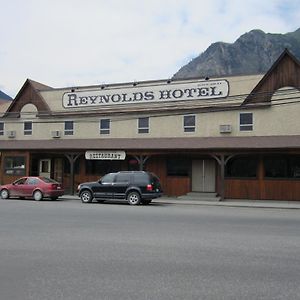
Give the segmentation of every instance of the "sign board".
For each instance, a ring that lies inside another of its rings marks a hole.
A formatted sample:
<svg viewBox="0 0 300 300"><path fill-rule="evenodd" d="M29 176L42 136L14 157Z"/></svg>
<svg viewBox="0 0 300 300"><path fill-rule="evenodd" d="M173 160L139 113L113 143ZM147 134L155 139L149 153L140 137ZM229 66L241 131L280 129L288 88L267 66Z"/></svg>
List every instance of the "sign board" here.
<svg viewBox="0 0 300 300"><path fill-rule="evenodd" d="M85 156L86 159L89 160L125 160L126 154L124 151L86 151Z"/></svg>
<svg viewBox="0 0 300 300"><path fill-rule="evenodd" d="M227 97L229 93L229 85L227 80L196 80L195 81L183 82L172 82L168 84L144 85L144 86L137 84L137 86L109 87L87 90L81 90L64 93L62 99L63 107L67 109L72 108L97 107L111 105L126 105L142 103L158 103L178 101L198 100L215 99Z"/></svg>

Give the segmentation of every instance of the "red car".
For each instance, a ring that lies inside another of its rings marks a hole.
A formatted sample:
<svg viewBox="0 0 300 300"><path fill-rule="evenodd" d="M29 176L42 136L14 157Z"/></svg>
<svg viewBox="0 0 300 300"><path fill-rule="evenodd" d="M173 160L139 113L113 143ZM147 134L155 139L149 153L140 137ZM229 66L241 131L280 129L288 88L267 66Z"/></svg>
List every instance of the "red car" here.
<svg viewBox="0 0 300 300"><path fill-rule="evenodd" d="M10 184L0 186L0 195L2 199L7 199L11 197L17 197L24 198L28 197L32 198L37 201L39 201L47 197L53 199L51 200L56 200L60 196L64 195L64 191L60 183L52 179L44 177L23 177Z"/></svg>

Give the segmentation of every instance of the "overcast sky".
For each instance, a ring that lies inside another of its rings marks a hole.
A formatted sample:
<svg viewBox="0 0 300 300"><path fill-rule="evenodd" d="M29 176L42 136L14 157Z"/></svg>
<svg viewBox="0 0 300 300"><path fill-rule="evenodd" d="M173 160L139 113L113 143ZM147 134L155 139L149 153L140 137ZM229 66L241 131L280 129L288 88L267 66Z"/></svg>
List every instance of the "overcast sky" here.
<svg viewBox="0 0 300 300"><path fill-rule="evenodd" d="M266 32L275 33L284 33L294 31L300 27L300 0L211 0L207 1L195 0L51 0L0 0L0 89L14 98L27 78L55 87L74 86L137 81L170 78L179 68L204 51L213 42L221 41L232 43L242 34L253 29L261 29Z"/></svg>

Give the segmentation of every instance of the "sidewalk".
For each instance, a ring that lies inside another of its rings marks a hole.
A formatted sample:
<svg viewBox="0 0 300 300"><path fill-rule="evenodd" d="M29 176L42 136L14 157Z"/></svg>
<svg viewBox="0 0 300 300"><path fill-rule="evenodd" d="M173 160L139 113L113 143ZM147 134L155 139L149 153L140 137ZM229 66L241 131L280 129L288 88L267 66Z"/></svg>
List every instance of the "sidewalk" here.
<svg viewBox="0 0 300 300"><path fill-rule="evenodd" d="M279 201L265 200L245 200L227 199L224 201L216 201L194 200L182 200L175 197L160 197L162 198L152 199L152 203L168 204L175 205L195 205L216 206L239 207L265 208L288 209L300 209L300 201L287 201L283 200ZM80 201L79 197L75 195L65 195L59 198L65 200L76 200Z"/></svg>
<svg viewBox="0 0 300 300"><path fill-rule="evenodd" d="M267 208L286 209L300 209L300 201L288 201L282 200L278 201L266 200L251 200L227 199L223 201L216 201L194 200L182 200L174 198L164 197L158 199L154 199L153 202L168 203L172 204L185 205L197 205L216 206L239 207Z"/></svg>

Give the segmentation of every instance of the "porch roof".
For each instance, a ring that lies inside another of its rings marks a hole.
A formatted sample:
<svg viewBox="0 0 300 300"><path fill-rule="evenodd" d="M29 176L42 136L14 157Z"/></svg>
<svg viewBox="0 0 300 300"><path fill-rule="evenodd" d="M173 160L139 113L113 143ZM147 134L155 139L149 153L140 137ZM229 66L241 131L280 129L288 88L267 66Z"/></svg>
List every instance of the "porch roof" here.
<svg viewBox="0 0 300 300"><path fill-rule="evenodd" d="M228 136L224 137L197 137L175 138L137 138L133 139L127 138L119 138L79 139L62 139L40 140L0 140L0 151L7 150L67 150L71 151L86 150L159 150L212 150L216 151L225 150L270 150L274 149L277 150L300 149L300 135L293 135L289 136L264 136L232 137Z"/></svg>

